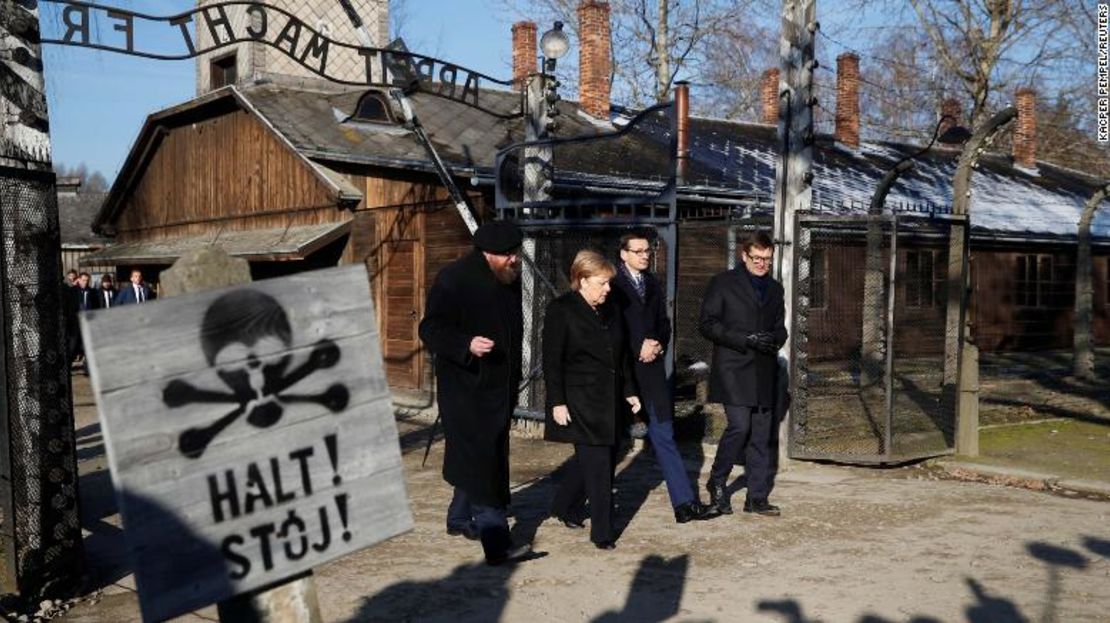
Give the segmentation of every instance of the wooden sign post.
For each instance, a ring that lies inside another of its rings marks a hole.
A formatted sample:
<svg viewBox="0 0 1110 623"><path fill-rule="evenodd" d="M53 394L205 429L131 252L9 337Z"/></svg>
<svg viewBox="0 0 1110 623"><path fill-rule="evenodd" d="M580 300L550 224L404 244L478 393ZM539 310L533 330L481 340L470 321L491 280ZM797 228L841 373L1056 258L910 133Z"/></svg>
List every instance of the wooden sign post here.
<svg viewBox="0 0 1110 623"><path fill-rule="evenodd" d="M385 378L365 267L354 265L88 313L81 320L94 391L145 620L161 620L305 573L313 567L412 529L412 520L405 493L397 431Z"/></svg>

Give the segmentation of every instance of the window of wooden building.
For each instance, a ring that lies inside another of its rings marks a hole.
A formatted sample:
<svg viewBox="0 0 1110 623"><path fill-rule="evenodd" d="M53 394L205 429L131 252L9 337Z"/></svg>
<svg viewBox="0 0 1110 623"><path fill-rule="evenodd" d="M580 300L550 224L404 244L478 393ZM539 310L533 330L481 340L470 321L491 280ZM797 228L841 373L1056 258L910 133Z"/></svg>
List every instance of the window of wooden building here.
<svg viewBox="0 0 1110 623"><path fill-rule="evenodd" d="M906 303L907 307L926 308L938 307L944 303L942 295L946 279L946 252L941 250L925 249L907 251L904 278L906 286Z"/></svg>
<svg viewBox="0 0 1110 623"><path fill-rule="evenodd" d="M1016 302L1018 306L1030 308L1066 308L1074 305L1074 263L1068 258L1046 254L1025 254L1017 256L1016 269Z"/></svg>
<svg viewBox="0 0 1110 623"><path fill-rule="evenodd" d="M224 86L234 84L237 80L237 55L233 52L212 60L210 66L210 86L213 91Z"/></svg>
<svg viewBox="0 0 1110 623"><path fill-rule="evenodd" d="M822 248L813 248L810 257L810 309L825 308L827 305L827 261L826 250Z"/></svg>
<svg viewBox="0 0 1110 623"><path fill-rule="evenodd" d="M360 121L380 123L393 123L393 118L390 107L384 95L375 91L369 91L362 96L357 104L353 118Z"/></svg>

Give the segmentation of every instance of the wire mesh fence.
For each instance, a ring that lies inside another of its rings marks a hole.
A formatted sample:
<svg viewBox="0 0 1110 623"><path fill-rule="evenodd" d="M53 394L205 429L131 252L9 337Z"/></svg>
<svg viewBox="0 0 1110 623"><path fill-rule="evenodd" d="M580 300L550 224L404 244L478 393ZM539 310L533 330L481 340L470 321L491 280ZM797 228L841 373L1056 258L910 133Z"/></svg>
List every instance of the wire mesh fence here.
<svg viewBox="0 0 1110 623"><path fill-rule="evenodd" d="M797 458L837 459L864 462L884 462L946 453L953 448L956 419L956 387L952 359L945 354L951 304L961 305L963 296L948 297L951 282L948 259L951 236L965 236L960 218L902 214L877 217L810 215L798 221L794 300L793 402L791 409L790 453ZM696 400L712 362L712 344L699 333L701 303L711 277L736 267L744 237L757 230L771 231L770 217L728 215L723 217L678 223L676 285L672 301L675 380L680 400ZM566 277L575 253L589 247L618 262L619 237L629 228L571 226L530 228L524 250L535 262L523 272L526 344L523 350L527 381L521 393L522 411L532 417L543 417L544 393L541 360L544 310L554 297L570 288ZM666 237L656 237L653 271L663 284L668 276Z"/></svg>
<svg viewBox="0 0 1110 623"><path fill-rule="evenodd" d="M953 448L956 419L956 364L959 352L945 356L950 312L962 320L962 292L949 293L961 283L950 278L948 255L951 238L966 235L959 219L902 215L867 217L841 217L810 215L798 220L794 304L793 401L791 409L790 452L792 457L884 462L946 453ZM956 258L958 275L966 258Z"/></svg>
<svg viewBox="0 0 1110 623"><path fill-rule="evenodd" d="M524 319L524 338L523 357L524 379L519 398L519 415L535 419L542 419L545 406L545 394L542 364L542 343L543 321L548 304L560 295L570 290L569 271L575 256L581 250L590 249L600 252L615 265L619 265L619 243L621 236L633 229L626 227L589 227L578 226L562 228L527 228L523 247L524 253L533 259L525 265L521 278ZM635 228L636 232L642 232L652 237L652 263L649 269L659 280L661 284L666 283L666 242L650 228Z"/></svg>
<svg viewBox="0 0 1110 623"><path fill-rule="evenodd" d="M0 469L0 580L4 592L36 593L73 584L81 571L81 536L79 522L73 422L70 398L69 363L65 347L66 328L62 320L62 291L56 199L52 174L36 175L26 171L0 168L0 310L4 331L0 354L0 431L2 438Z"/></svg>

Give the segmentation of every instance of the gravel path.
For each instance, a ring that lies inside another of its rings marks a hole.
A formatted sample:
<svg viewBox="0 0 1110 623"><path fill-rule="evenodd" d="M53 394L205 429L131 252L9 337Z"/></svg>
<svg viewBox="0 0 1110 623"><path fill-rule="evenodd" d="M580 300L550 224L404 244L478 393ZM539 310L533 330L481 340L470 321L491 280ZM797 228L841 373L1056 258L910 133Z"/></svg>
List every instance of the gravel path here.
<svg viewBox="0 0 1110 623"><path fill-rule="evenodd" d="M925 621L1110 621L1110 503L1062 497L1040 492L937 479L925 468L877 470L794 463L781 475L773 499L785 512L780 519L737 514L697 524L676 525L650 451L627 456L618 474L618 516L626 525L616 550L602 553L591 546L584 531L572 531L544 518L554 487L550 474L567 457L566 447L532 440L513 439L514 531L520 539L534 535L535 548L548 556L513 567L485 567L478 545L443 533L443 513L450 493L438 474L443 445L437 443L425 468L420 467L426 430L423 425L401 422L407 484L417 526L411 533L317 569L316 582L325 621L774 621L783 623ZM94 408L87 403L77 409L82 446L82 490L93 595L63 617L69 621L139 621L134 585L120 552L122 540L96 433ZM691 472L709 467L695 445L685 450ZM214 607L181 620L215 620Z"/></svg>

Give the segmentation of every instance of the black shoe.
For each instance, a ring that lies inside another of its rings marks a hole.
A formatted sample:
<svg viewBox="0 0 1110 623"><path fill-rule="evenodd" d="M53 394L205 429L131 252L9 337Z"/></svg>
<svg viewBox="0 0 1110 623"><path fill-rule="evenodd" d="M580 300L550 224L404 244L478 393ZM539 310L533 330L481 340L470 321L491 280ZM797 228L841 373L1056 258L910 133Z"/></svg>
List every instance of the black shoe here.
<svg viewBox="0 0 1110 623"><path fill-rule="evenodd" d="M552 517L559 521L563 526L569 529L584 529L585 525L584 521L568 517L557 515L552 515Z"/></svg>
<svg viewBox="0 0 1110 623"><path fill-rule="evenodd" d="M515 547L511 547L501 555L494 557L487 557L486 561L489 566L496 566L504 564L513 564L539 558L547 554L533 551L531 544L524 544Z"/></svg>
<svg viewBox="0 0 1110 623"><path fill-rule="evenodd" d="M616 548L616 543L612 540L604 540L606 541L594 542L595 547L601 550L612 550Z"/></svg>
<svg viewBox="0 0 1110 623"><path fill-rule="evenodd" d="M720 515L719 511L713 506L703 504L699 501L695 500L678 506L674 510L675 518L676 522L681 524L689 522L693 520L706 520L711 519Z"/></svg>
<svg viewBox="0 0 1110 623"><path fill-rule="evenodd" d="M709 506L715 508L717 513L726 515L734 513L730 501L726 492L724 482L710 480L705 484L710 497Z"/></svg>
<svg viewBox="0 0 1110 623"><path fill-rule="evenodd" d="M475 541L479 540L480 536L479 530L475 524L471 523L458 527L454 527L448 526L446 531L449 536L462 536L469 540Z"/></svg>
<svg viewBox="0 0 1110 623"><path fill-rule="evenodd" d="M781 512L779 507L771 504L765 499L760 499L756 500L748 499L744 502L743 511L747 513L752 513L765 516L780 516Z"/></svg>

